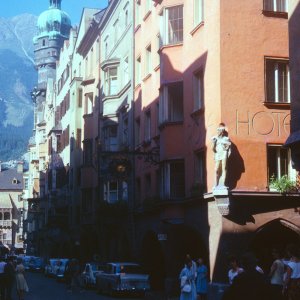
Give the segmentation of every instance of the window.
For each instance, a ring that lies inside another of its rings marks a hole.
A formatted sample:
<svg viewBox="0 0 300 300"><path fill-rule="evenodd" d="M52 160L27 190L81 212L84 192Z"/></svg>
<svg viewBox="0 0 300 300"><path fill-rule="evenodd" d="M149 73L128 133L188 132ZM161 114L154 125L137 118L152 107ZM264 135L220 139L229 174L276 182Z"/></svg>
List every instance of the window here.
<svg viewBox="0 0 300 300"><path fill-rule="evenodd" d="M140 143L140 128L141 130L140 123L140 119L138 119L140 118L136 119L135 124L135 144L137 147Z"/></svg>
<svg viewBox="0 0 300 300"><path fill-rule="evenodd" d="M105 44L104 49L104 53L106 59L108 56L108 49L109 51L108 46L108 36L106 36L106 38L104 40L104 46Z"/></svg>
<svg viewBox="0 0 300 300"><path fill-rule="evenodd" d="M82 138L82 133L81 129L77 129L76 138L76 148L79 149L81 148Z"/></svg>
<svg viewBox="0 0 300 300"><path fill-rule="evenodd" d="M176 200L183 199L185 196L185 178L184 165L184 161L180 160L165 163L162 167L161 173L162 171L161 197L165 199L171 199Z"/></svg>
<svg viewBox="0 0 300 300"><path fill-rule="evenodd" d="M88 55L85 60L85 78L87 78L89 74L89 60Z"/></svg>
<svg viewBox="0 0 300 300"><path fill-rule="evenodd" d="M24 181L24 188L26 191L29 187L29 182L28 178L25 178Z"/></svg>
<svg viewBox="0 0 300 300"><path fill-rule="evenodd" d="M149 45L146 49L146 53L145 70L145 76L149 74L150 72L151 74L152 64L151 47L151 45Z"/></svg>
<svg viewBox="0 0 300 300"><path fill-rule="evenodd" d="M274 177L278 179L287 174L289 178L294 180L296 176L295 171L292 167L291 160L290 150L286 148L284 148L280 145L268 145L267 148L268 171L268 183L272 177Z"/></svg>
<svg viewBox="0 0 300 300"><path fill-rule="evenodd" d="M149 142L151 139L151 112L150 110L145 113L144 128L145 128L144 137L145 142Z"/></svg>
<svg viewBox="0 0 300 300"><path fill-rule="evenodd" d="M175 44L183 42L183 6L181 5L182 6L178 6L167 8L164 10L164 14L163 18L164 26L163 34L164 40L164 44Z"/></svg>
<svg viewBox="0 0 300 300"><path fill-rule="evenodd" d="M128 58L127 56L124 60L123 69L123 75L124 85L128 83L129 79L129 67Z"/></svg>
<svg viewBox="0 0 300 300"><path fill-rule="evenodd" d="M122 128L122 132L121 137L122 144L127 146L128 144L128 118L127 116L123 116Z"/></svg>
<svg viewBox="0 0 300 300"><path fill-rule="evenodd" d="M118 142L117 139L118 128L117 125L112 125L114 126L110 126L104 127L104 142L105 150L110 151L117 151Z"/></svg>
<svg viewBox="0 0 300 300"><path fill-rule="evenodd" d="M116 20L113 26L114 26L114 44L116 44L118 40L119 36L118 35L119 33L118 32L119 20Z"/></svg>
<svg viewBox="0 0 300 300"><path fill-rule="evenodd" d="M117 94L118 90L118 82L117 71L117 67L112 67L114 68L108 68L106 72L105 73L105 77L106 93L108 96Z"/></svg>
<svg viewBox="0 0 300 300"><path fill-rule="evenodd" d="M145 3L145 14L146 14L151 10L152 0L146 0Z"/></svg>
<svg viewBox="0 0 300 300"><path fill-rule="evenodd" d="M87 166L91 166L92 164L93 145L93 141L90 139L83 141L83 164Z"/></svg>
<svg viewBox="0 0 300 300"><path fill-rule="evenodd" d="M93 93L90 93L85 95L85 105L84 110L85 114L91 114L93 111Z"/></svg>
<svg viewBox="0 0 300 300"><path fill-rule="evenodd" d="M106 201L109 203L114 203L118 201L118 182L116 181L109 181L105 183L104 184L104 201Z"/></svg>
<svg viewBox="0 0 300 300"><path fill-rule="evenodd" d="M202 21L203 23L203 0L194 0L194 26L195 26L201 23Z"/></svg>
<svg viewBox="0 0 300 300"><path fill-rule="evenodd" d="M136 2L135 13L135 26L139 25L141 22L140 17L141 19L140 13L141 15L140 10L140 2L138 1Z"/></svg>
<svg viewBox="0 0 300 300"><path fill-rule="evenodd" d="M81 109L82 105L82 101L83 93L82 89L78 89L78 107L80 107Z"/></svg>
<svg viewBox="0 0 300 300"><path fill-rule="evenodd" d="M264 0L264 11L281 12L288 12L288 0Z"/></svg>
<svg viewBox="0 0 300 300"><path fill-rule="evenodd" d="M141 81L141 57L139 56L136 60L136 76L135 81L136 79L136 85L140 83Z"/></svg>
<svg viewBox="0 0 300 300"><path fill-rule="evenodd" d="M159 52L161 45L161 38L159 33L158 32L156 39L156 43L157 51L155 56L156 58L155 66L161 65L160 64L160 52Z"/></svg>
<svg viewBox="0 0 300 300"><path fill-rule="evenodd" d="M201 72L197 72L199 73L194 74L193 81L193 87L194 105L194 111L201 110L199 109L203 108L204 104L203 97L204 99L203 81L203 73Z"/></svg>
<svg viewBox="0 0 300 300"><path fill-rule="evenodd" d="M128 10L126 10L125 13L125 27L129 26L128 25Z"/></svg>
<svg viewBox="0 0 300 300"><path fill-rule="evenodd" d="M266 71L266 98L267 96L266 102L285 103L290 103L290 81L289 68L289 64L288 60L266 59L265 67Z"/></svg>
<svg viewBox="0 0 300 300"><path fill-rule="evenodd" d="M194 158L194 173L195 171L194 179L194 183L199 186L204 187L206 186L206 178L205 159L205 152L203 151L198 151L200 152L196 152Z"/></svg>
<svg viewBox="0 0 300 300"><path fill-rule="evenodd" d="M167 85L163 86L160 92L160 102L159 106L160 112L160 124L166 122L179 122L183 121L183 82L177 82Z"/></svg>

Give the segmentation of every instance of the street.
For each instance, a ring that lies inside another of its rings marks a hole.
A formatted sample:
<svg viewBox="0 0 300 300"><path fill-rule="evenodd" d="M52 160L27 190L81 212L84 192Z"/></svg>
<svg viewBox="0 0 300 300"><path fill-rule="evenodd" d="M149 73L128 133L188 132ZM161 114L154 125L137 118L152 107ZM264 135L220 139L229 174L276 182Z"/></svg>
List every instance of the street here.
<svg viewBox="0 0 300 300"><path fill-rule="evenodd" d="M56 282L56 280L51 278L46 278L43 274L27 272L26 277L28 284L29 288L29 292L25 296L25 300L72 300L80 300L84 299L95 300L109 300L118 299L111 297L97 294L95 290L85 290L81 293L77 291L73 293L67 291L65 284L63 283ZM124 298L127 300L140 300L140 298ZM14 288L14 300L18 299Z"/></svg>
<svg viewBox="0 0 300 300"><path fill-rule="evenodd" d="M94 300L109 300L120 299L120 298L113 297L97 294L95 290L85 290L81 293L77 291L73 293L67 291L65 284L57 282L55 279L45 277L42 273L37 273L27 272L26 276L29 288L29 292L25 296L25 300L81 300L85 299ZM218 286L214 286L209 285L209 289L208 300L220 300L224 286L222 285ZM144 300L165 300L165 298L158 293L151 292L145 296ZM121 299L129 300L141 300L141 298L126 298L122 297ZM14 288L13 300L18 299ZM168 299L171 300L178 300L178 297Z"/></svg>

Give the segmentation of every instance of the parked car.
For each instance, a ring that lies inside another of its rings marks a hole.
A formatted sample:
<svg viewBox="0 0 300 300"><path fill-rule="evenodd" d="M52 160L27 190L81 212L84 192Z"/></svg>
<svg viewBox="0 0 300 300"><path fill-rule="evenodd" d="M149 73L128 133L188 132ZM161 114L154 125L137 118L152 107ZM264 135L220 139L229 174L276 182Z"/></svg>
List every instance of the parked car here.
<svg viewBox="0 0 300 300"><path fill-rule="evenodd" d="M52 258L48 260L45 266L44 271L45 276L52 277L56 276L55 275L54 270L54 268L57 263L58 260L60 260L56 258Z"/></svg>
<svg viewBox="0 0 300 300"><path fill-rule="evenodd" d="M45 266L44 259L40 257L32 257L29 261L29 269L30 271L41 272L43 271Z"/></svg>
<svg viewBox="0 0 300 300"><path fill-rule="evenodd" d="M82 281L82 283L85 288L94 287L96 286L96 275L99 273L103 272L105 265L97 262L89 262L85 264L83 271L81 275Z"/></svg>
<svg viewBox="0 0 300 300"><path fill-rule="evenodd" d="M58 259L56 263L53 268L53 273L57 280L62 281L64 280L65 276L65 270L67 265L69 261L69 259L65 259L66 258L62 259Z"/></svg>
<svg viewBox="0 0 300 300"><path fill-rule="evenodd" d="M30 269L29 264L31 260L33 257L34 256L26 256L22 257L22 260L25 270L29 270Z"/></svg>
<svg viewBox="0 0 300 300"><path fill-rule="evenodd" d="M143 272L140 265L136 263L126 262L112 262L106 264L103 272L98 273L96 276L96 288L99 293L104 292L110 294L133 294L144 295L146 291L150 290L149 275Z"/></svg>

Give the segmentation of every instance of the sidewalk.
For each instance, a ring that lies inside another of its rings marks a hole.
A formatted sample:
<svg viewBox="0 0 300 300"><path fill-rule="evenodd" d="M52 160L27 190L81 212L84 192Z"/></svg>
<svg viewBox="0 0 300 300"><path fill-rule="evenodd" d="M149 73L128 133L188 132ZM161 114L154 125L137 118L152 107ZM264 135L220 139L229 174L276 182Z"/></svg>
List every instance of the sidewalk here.
<svg viewBox="0 0 300 300"><path fill-rule="evenodd" d="M207 300L221 300L223 295L224 291L228 285L216 283L210 283L208 287L208 295ZM146 300L179 300L179 296L175 297L166 297L163 292L156 292L152 291L148 293L147 294L145 297Z"/></svg>

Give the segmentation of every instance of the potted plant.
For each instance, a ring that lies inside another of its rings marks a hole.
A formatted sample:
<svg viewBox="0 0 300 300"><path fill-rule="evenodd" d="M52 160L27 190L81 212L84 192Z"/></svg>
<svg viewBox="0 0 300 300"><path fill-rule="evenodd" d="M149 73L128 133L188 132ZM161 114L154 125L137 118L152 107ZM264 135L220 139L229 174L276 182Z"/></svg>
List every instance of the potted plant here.
<svg viewBox="0 0 300 300"><path fill-rule="evenodd" d="M272 175L272 176L270 179L269 187L270 191L277 191L283 194L288 193L294 192L298 192L298 189L296 185L296 182L290 179L287 175L283 175L282 177L278 178L275 177L275 175Z"/></svg>

